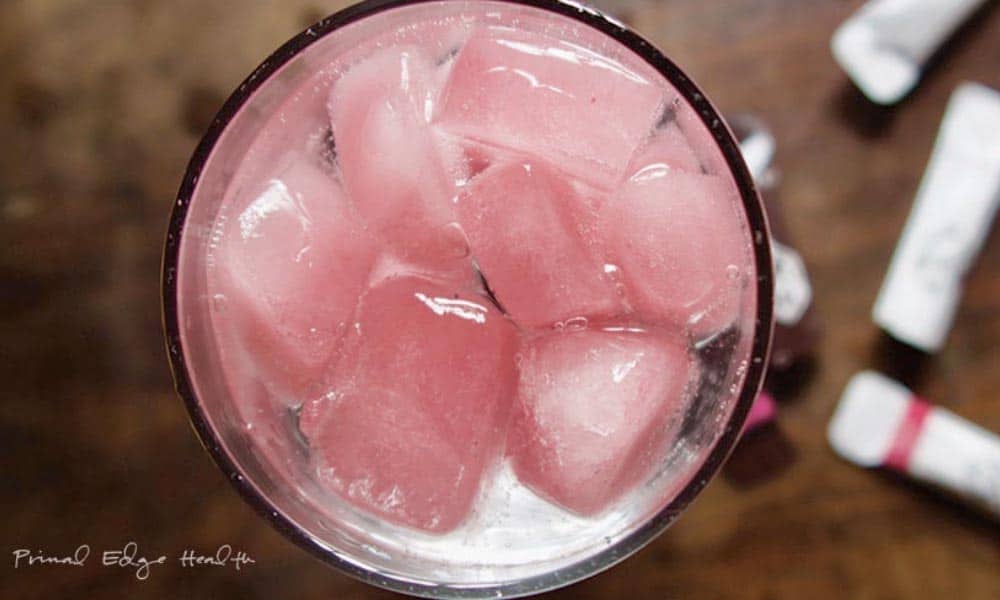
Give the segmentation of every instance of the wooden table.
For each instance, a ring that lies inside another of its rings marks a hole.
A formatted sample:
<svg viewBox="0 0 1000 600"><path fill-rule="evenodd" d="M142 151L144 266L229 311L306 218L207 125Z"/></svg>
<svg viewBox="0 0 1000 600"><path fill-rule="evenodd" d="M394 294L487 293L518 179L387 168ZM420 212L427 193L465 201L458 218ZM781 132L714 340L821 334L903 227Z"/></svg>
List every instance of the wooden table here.
<svg viewBox="0 0 1000 600"><path fill-rule="evenodd" d="M6 0L0 4L0 375L4 385L0 417L2 540L0 595L6 598L93 597L233 598L314 597L382 598L391 596L336 574L294 547L245 506L197 444L170 381L161 342L158 288L160 245L172 199L190 153L216 107L269 50L340 3L299 0L222 1L182 0ZM889 476L858 470L836 459L825 441L824 430L843 385L855 371L874 365L905 377L920 393L995 431L1000 428L1000 236L993 235L968 282L962 308L946 348L936 356L918 361L883 339L868 315L928 157L946 101L958 82L969 79L1000 88L1000 13L995 2L944 51L914 96L893 109L877 108L864 100L835 65L828 49L831 32L861 2L826 0L610 0L600 3L660 45L702 85L724 111L751 111L766 120L777 134L787 219L811 272L825 332L813 366L782 385L779 429L743 442L727 474L715 480L677 525L625 564L552 597L569 598L1000 598L1000 527L947 500ZM148 558L195 549L207 553L225 543L244 549L258 562L240 572L219 568L183 569L175 562L153 568L148 580L138 582L133 570L99 566L99 553L131 542ZM66 555L85 542L94 552L84 567L13 568L12 551L22 548Z"/></svg>

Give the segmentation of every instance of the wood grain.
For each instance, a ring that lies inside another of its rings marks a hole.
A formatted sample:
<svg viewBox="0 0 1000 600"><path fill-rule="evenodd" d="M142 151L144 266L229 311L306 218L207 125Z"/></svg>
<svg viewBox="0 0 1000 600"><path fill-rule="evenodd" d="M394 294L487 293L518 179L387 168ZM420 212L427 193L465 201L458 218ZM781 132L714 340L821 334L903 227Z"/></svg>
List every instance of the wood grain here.
<svg viewBox="0 0 1000 600"><path fill-rule="evenodd" d="M324 567L289 543L243 504L198 445L170 383L159 328L158 267L166 218L185 164L201 132L226 95L265 55L295 32L343 3L299 0L108 0L4 0L0 6L0 378L4 383L0 419L3 597L273 598L278 597L389 598ZM960 314L946 348L934 357L915 356L883 338L868 315L929 155L946 100L959 82L972 79L1000 89L1000 12L995 1L941 53L915 95L893 109L876 108L862 98L835 65L828 49L830 34L860 2L829 0L608 0L598 3L645 34L687 70L724 111L753 111L777 133L787 222L811 271L825 333L813 362L780 384L780 425L744 441L732 462L674 527L630 561L552 598L1000 598L1000 528L944 498L889 476L860 471L837 460L825 442L824 429L844 383L857 370L875 365L906 378L921 394L997 432L1000 428L1000 236L993 234L968 282ZM10 552L19 547L65 554L83 542L97 550L121 547L131 539L149 556L233 544L249 551L258 563L239 573L219 569L183 570L171 563L139 583L130 571L102 568L38 567L14 572Z"/></svg>

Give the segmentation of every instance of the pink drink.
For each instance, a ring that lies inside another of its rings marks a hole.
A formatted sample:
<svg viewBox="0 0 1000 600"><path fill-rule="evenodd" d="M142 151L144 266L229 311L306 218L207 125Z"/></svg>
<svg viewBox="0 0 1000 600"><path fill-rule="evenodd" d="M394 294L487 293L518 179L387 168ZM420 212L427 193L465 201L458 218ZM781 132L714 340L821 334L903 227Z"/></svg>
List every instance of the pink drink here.
<svg viewBox="0 0 1000 600"><path fill-rule="evenodd" d="M485 20L481 23L427 21L372 42L330 62L263 130L242 165L219 218L210 288L224 308L214 320L223 346L236 361L231 378L253 377L283 405L302 409L300 425L320 482L333 494L376 516L425 531L444 532L462 525L505 460L522 486L576 515L598 515L627 495L663 459L698 375L692 345L735 324L751 257L733 181L698 157L716 152L705 132L684 130L676 112L690 109L648 67L626 64L598 39L562 40L530 27L514 29Z"/></svg>
<svg viewBox="0 0 1000 600"><path fill-rule="evenodd" d="M297 82L291 91L269 96L253 134L220 142L243 153L226 175L201 257L212 357L226 388L225 419L239 423L240 439L275 482L260 494L291 494L293 509L315 511L319 531L337 529L334 543L404 579L417 576L393 561L405 555L423 573L443 557L466 570L460 576L431 572L431 581L498 581L556 570L626 536L672 501L701 467L733 410L748 369L757 312L755 252L741 194L717 140L687 99L653 67L618 41L571 18L510 3L445 3L394 9L354 23L323 40L281 72ZM181 294L179 313L195 315L196 296Z"/></svg>

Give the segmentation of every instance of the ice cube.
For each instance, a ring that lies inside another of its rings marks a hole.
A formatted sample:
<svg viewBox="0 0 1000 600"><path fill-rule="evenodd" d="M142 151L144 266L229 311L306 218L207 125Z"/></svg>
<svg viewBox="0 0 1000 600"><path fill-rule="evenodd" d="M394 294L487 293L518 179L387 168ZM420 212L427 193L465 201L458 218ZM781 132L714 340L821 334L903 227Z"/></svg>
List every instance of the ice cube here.
<svg viewBox="0 0 1000 600"><path fill-rule="evenodd" d="M584 199L554 171L539 163L512 162L491 167L465 188L457 203L460 222L470 242L473 255L488 285L501 305L518 324L528 327L544 327L570 318L608 316L622 310L615 289L578 234L574 213L585 213L590 209Z"/></svg>
<svg viewBox="0 0 1000 600"><path fill-rule="evenodd" d="M720 330L734 321L739 307L740 291L745 279L748 249L737 207L737 193L733 182L723 177L689 173L669 168L641 170L600 208L599 229L604 239L608 261L616 265L626 286L626 298L642 319L652 322L688 325L696 336Z"/></svg>
<svg viewBox="0 0 1000 600"><path fill-rule="evenodd" d="M210 283L218 318L237 332L246 354L259 370L261 381L287 404L295 404L311 397L340 337L355 310L373 260L374 242L363 229L334 179L303 157L292 157L290 165L252 191L249 200L234 199L236 209L219 222Z"/></svg>
<svg viewBox="0 0 1000 600"><path fill-rule="evenodd" d="M523 345L520 354L520 381L508 441L508 452L519 480L540 495L578 514L593 515L606 509L649 474L651 466L664 455L672 418L682 410L691 365L683 345L678 340L648 333L626 333L590 330L581 332L550 334Z"/></svg>
<svg viewBox="0 0 1000 600"><path fill-rule="evenodd" d="M382 238L405 259L430 264L466 258L468 251L464 238L456 238L449 227L455 220L453 203L457 188L443 157L453 156L428 123L433 113L437 91L433 86L435 66L418 47L396 46L381 51L355 65L333 85L329 108L339 164L346 191L364 218Z"/></svg>
<svg viewBox="0 0 1000 600"><path fill-rule="evenodd" d="M321 480L332 490L360 507L398 523L433 532L444 532L458 526L470 511L485 471L496 457L515 384L513 357L518 337L512 324L484 298L423 278L405 277L387 280L364 295L356 322L345 340L343 354L333 370L328 394L305 407L300 424L316 459Z"/></svg>
<svg viewBox="0 0 1000 600"><path fill-rule="evenodd" d="M524 152L551 162L561 170L600 188L609 189L620 181L632 153L654 126L664 95L647 74L642 74L570 41L498 28L485 28L474 32L459 54L442 98L442 107L438 121L443 128L453 133L483 142Z"/></svg>

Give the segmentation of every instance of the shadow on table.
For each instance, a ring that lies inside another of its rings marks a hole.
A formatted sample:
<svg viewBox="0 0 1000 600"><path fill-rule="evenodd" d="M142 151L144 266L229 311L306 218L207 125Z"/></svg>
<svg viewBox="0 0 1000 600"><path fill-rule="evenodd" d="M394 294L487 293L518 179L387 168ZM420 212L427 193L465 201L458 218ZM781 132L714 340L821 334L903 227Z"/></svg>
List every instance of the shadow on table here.
<svg viewBox="0 0 1000 600"><path fill-rule="evenodd" d="M901 383L911 390L919 389L930 367L930 355L901 342L880 330L878 337L874 343L871 353L870 362L872 368Z"/></svg>
<svg viewBox="0 0 1000 600"><path fill-rule="evenodd" d="M802 356L787 368L779 370L771 369L766 376L764 386L780 404L790 403L798 401L813 380L819 368L818 360L815 355Z"/></svg>
<svg viewBox="0 0 1000 600"><path fill-rule="evenodd" d="M777 423L772 422L752 431L747 432L740 441L724 467L722 473L724 478L737 489L746 489L763 484L776 478L788 469L796 461L796 452L790 441L781 430Z"/></svg>
<svg viewBox="0 0 1000 600"><path fill-rule="evenodd" d="M1000 523L997 519L995 513L991 513L988 509L966 503L945 492L921 483L895 472L886 470L879 470L878 474L883 481L907 494L920 499L921 503L928 505L929 509L944 519L952 519L965 529L980 532L984 531L991 532L1000 540Z"/></svg>

